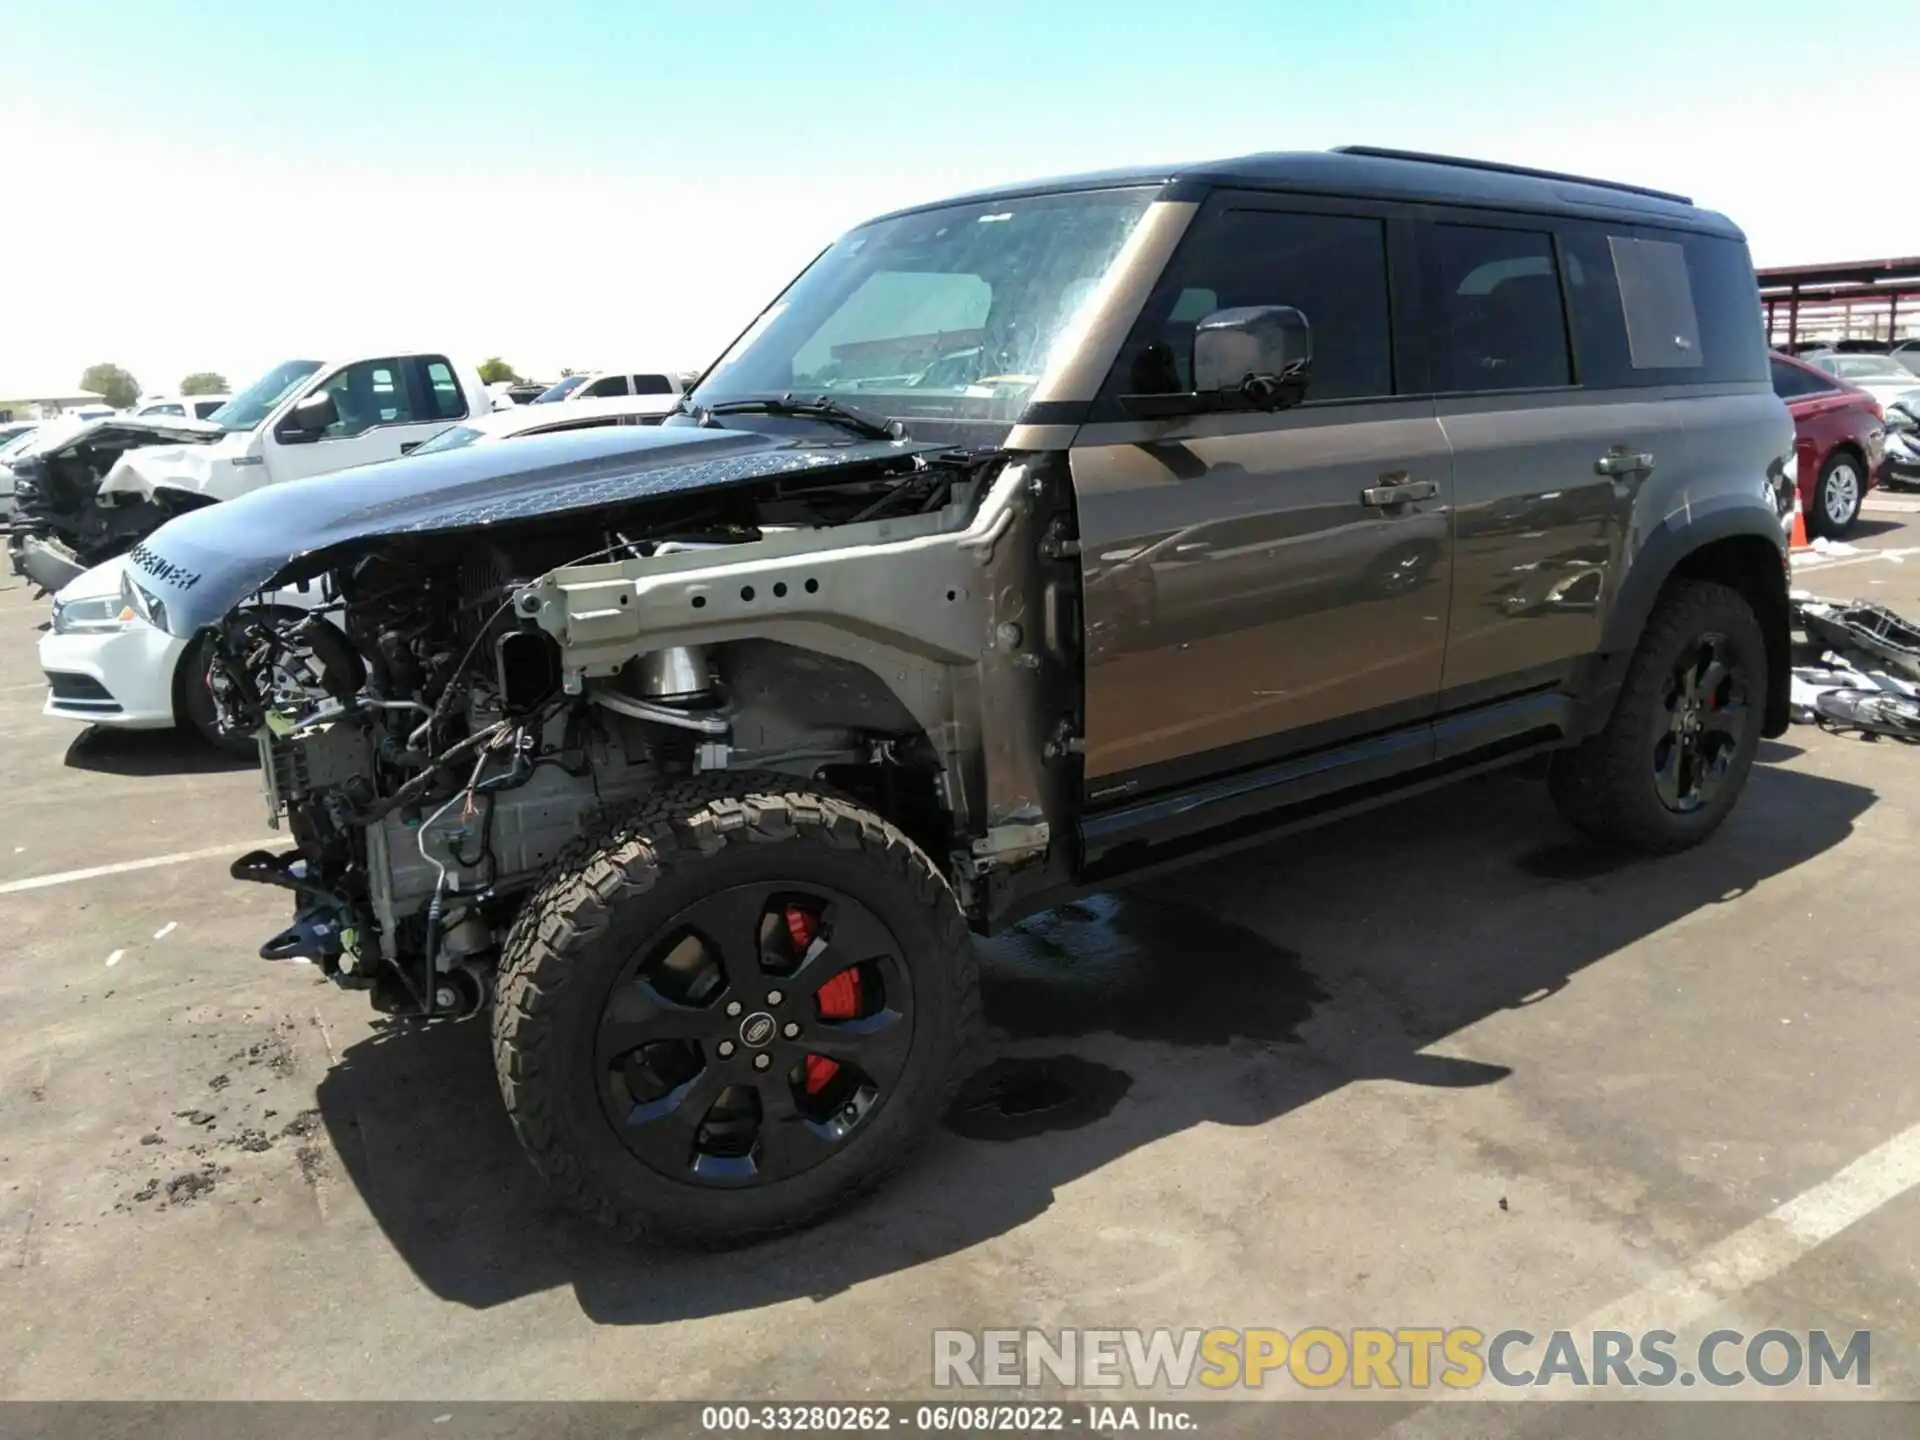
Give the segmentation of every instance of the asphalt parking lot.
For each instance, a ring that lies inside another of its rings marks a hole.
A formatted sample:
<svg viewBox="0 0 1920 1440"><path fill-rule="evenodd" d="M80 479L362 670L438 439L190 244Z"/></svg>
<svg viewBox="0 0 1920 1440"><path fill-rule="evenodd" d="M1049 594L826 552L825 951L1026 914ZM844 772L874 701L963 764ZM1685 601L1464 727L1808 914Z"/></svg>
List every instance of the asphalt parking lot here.
<svg viewBox="0 0 1920 1440"><path fill-rule="evenodd" d="M1627 1316L1644 1326L1872 1330L1875 1394L1920 1395L1920 1000L1913 935L1920 750L1796 729L1766 747L1747 798L1715 842L1675 861L1626 863L1576 842L1531 774L1487 778L1037 920L983 947L996 1062L913 1170L874 1201L817 1231L736 1254L695 1256L620 1248L550 1205L500 1115L482 1024L395 1031L309 970L254 958L285 913L279 894L228 880L225 859L269 838L255 776L172 736L93 736L42 718L33 643L47 608L12 581L0 609L0 1393L9 1398L894 1398L930 1394L931 1327L1472 1325L1550 1330ZM1798 583L1920 612L1920 550L1822 560ZM1920 501L1871 507L1857 545L1880 553L1920 546Z"/></svg>

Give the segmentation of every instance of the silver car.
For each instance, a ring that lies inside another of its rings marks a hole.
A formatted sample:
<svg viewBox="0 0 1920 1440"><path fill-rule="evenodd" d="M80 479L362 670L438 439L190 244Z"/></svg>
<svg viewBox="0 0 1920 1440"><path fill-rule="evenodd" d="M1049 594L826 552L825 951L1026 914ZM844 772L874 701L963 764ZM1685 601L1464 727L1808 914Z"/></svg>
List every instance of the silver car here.
<svg viewBox="0 0 1920 1440"><path fill-rule="evenodd" d="M1835 352L1805 356L1806 363L1871 394L1884 408L1902 397L1920 391L1920 377L1894 356L1869 353L1844 353Z"/></svg>

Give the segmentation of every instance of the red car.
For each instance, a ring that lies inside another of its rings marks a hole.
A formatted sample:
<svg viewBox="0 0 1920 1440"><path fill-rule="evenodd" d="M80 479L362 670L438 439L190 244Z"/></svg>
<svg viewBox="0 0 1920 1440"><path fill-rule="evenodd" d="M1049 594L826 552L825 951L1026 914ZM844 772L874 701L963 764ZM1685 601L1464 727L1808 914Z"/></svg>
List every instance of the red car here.
<svg viewBox="0 0 1920 1440"><path fill-rule="evenodd" d="M1849 533L1857 522L1866 493L1874 486L1885 450L1884 414L1878 402L1864 391L1789 356L1775 352L1770 356L1773 389L1787 405L1795 423L1798 490L1809 533L1838 539Z"/></svg>

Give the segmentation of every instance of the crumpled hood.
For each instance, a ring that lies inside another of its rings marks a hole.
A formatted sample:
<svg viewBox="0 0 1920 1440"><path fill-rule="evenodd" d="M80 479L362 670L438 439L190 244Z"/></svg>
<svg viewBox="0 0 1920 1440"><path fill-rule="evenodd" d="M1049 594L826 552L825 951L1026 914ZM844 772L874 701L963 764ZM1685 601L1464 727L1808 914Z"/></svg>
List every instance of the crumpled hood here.
<svg viewBox="0 0 1920 1440"><path fill-rule="evenodd" d="M257 437L250 432L224 433L216 426L209 443L161 444L126 451L102 479L98 493L133 499L149 499L156 489L170 489L204 495L213 500L227 500L267 482L266 471L255 456ZM253 463L236 465L236 461L251 457Z"/></svg>
<svg viewBox="0 0 1920 1440"><path fill-rule="evenodd" d="M151 417L108 416L70 428L51 422L27 442L26 447L9 458L16 460L29 456L42 459L54 458L91 444L133 444L149 446L171 441L201 444L218 440L227 433L218 424L194 418L161 416Z"/></svg>
<svg viewBox="0 0 1920 1440"><path fill-rule="evenodd" d="M689 426L662 428L621 426L532 437L401 459L279 484L177 517L156 530L131 556L133 579L165 609L165 628L179 637L192 636L300 560L355 540L429 533L483 531L544 516L599 510L667 496L725 488L784 475L810 474L894 462L948 447L908 441L844 441Z"/></svg>

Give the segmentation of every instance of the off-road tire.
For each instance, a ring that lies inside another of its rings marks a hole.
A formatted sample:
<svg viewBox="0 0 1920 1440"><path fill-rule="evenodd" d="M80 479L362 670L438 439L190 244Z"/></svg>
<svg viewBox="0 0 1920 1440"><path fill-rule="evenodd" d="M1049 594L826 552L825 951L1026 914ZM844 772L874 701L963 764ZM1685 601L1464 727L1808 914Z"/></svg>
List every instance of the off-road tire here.
<svg viewBox="0 0 1920 1440"><path fill-rule="evenodd" d="M646 1238L700 1249L740 1245L819 1221L883 1182L907 1160L948 1109L978 1028L978 982L968 927L945 878L923 851L893 825L845 797L797 787L791 776L719 774L672 782L577 840L557 858L520 913L504 948L491 1018L496 1070L507 1112L529 1157L566 1205L627 1239ZM630 956L686 905L721 888L770 879L827 884L867 905L896 935L914 987L913 1036L901 1082L844 1150L781 1182L741 1189L718 1189L680 1182L647 1167L619 1144L596 1099L592 1035L606 992Z"/></svg>
<svg viewBox="0 0 1920 1440"><path fill-rule="evenodd" d="M1742 793L1759 741L1767 691L1767 657L1763 634L1749 602L1737 591L1712 581L1682 580L1671 583L1654 607L1634 653L1607 725L1580 744L1557 754L1549 772L1550 791L1563 816L1579 830L1603 842L1647 853L1673 853L1701 843L1719 827ZM1663 805L1655 788L1652 763L1663 712L1662 696L1669 673L1685 648L1707 633L1726 635L1747 675L1751 715L1722 791L1708 804L1685 815Z"/></svg>
<svg viewBox="0 0 1920 1440"><path fill-rule="evenodd" d="M1862 512L1868 482L1867 469L1863 461L1851 451L1839 450L1830 456L1822 467L1812 493L1813 505L1808 517L1815 535L1837 540L1842 539L1853 531ZM1843 467L1852 475L1854 485L1851 514L1843 520L1836 520L1829 511L1830 488L1836 484L1835 476Z"/></svg>

